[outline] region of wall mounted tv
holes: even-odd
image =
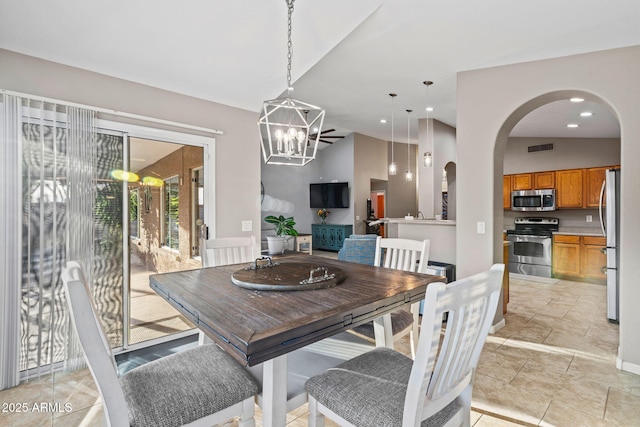
[[[349,208],[349,190],[347,182],[339,182],[337,183],[315,183],[310,184],[310,208]]]

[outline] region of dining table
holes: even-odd
[[[301,254],[273,260],[279,266],[262,271],[258,262],[197,269],[151,275],[149,279],[151,288],[187,318],[214,342],[241,364],[261,374],[261,402],[264,427],[285,426],[290,396],[287,391],[288,357],[363,323],[374,321],[376,334],[384,333],[391,338],[390,331],[383,331],[382,317],[400,308],[407,308],[423,299],[429,282],[447,282],[445,277],[382,268],[311,255]],[[254,287],[245,279],[254,269],[258,275],[268,271],[280,280],[277,270],[287,268],[306,272],[310,265],[315,270],[338,275],[325,285],[319,281],[315,287],[309,279],[300,280],[300,285],[273,287],[259,283]]]

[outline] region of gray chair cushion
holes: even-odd
[[[360,427],[396,427],[402,425],[402,421],[407,385],[413,362],[410,358],[387,348],[376,348],[376,349],[355,358],[308,380],[305,385],[306,391],[319,402],[346,420]],[[421,423],[422,426],[443,426],[462,406],[455,401],[439,412]]]
[[[219,411],[254,395],[258,392],[258,385],[246,370],[226,353],[212,344],[202,346],[159,359],[141,366],[123,375],[120,379],[127,402],[131,426],[180,426]]]
[[[392,334],[394,337],[401,331],[413,324],[413,316],[411,313],[404,310],[398,310],[392,313],[391,312]],[[371,340],[375,339],[373,324],[373,322],[368,322],[351,329],[356,334]]]

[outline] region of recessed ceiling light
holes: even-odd
[[[582,117],[589,117],[593,116],[593,113],[589,111],[583,111],[585,112],[581,112],[580,115]]]
[[[430,106],[428,107],[426,107],[425,110],[429,112],[435,111],[434,110],[434,108]]]
[[[570,98],[570,101],[573,102],[583,102],[584,100],[584,98],[577,97],[574,97]]]
[[[577,124],[571,123],[566,125],[568,126],[566,127],[571,128],[577,128],[580,126]]]
[[[387,120],[383,118],[384,119],[380,119],[380,123],[385,124],[387,123]]]

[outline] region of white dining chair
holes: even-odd
[[[419,302],[412,304],[410,312],[402,309],[383,316],[382,322],[370,322],[354,327],[351,331],[355,334],[367,339],[375,341],[377,346],[384,346],[393,350],[393,342],[409,333],[412,357],[415,357],[419,333]],[[384,238],[377,236],[374,262],[375,266],[413,272],[426,273],[431,242],[427,239],[421,241],[401,238]],[[374,333],[378,327],[379,333]]]
[[[239,426],[254,427],[254,398],[258,391],[258,385],[248,372],[229,355],[213,344],[200,346],[149,362],[130,371],[119,377],[116,364],[108,341],[100,323],[89,287],[85,282],[80,264],[72,260],[61,274],[71,319],[75,327],[89,367],[102,399],[106,426],[178,426],[187,424],[191,426],[207,426],[224,423],[231,418],[239,417]]]
[[[402,354],[387,348],[377,348],[307,380],[305,387],[309,396],[309,427],[323,426],[325,416],[343,426],[373,427],[470,426],[471,399],[475,370],[498,304],[505,264],[494,264],[490,270],[450,283],[430,283],[427,288],[417,355],[413,361]],[[443,324],[443,313],[448,313],[447,321]]]
[[[203,267],[215,267],[225,265],[242,263],[254,261],[259,255],[255,236],[247,237],[232,237],[209,239],[200,238],[200,251]]]
[[[259,257],[259,251],[257,247],[255,236],[245,237],[230,237],[209,239],[205,239],[206,225],[202,225],[199,240],[202,267],[214,267],[251,262]],[[201,331],[199,331],[199,337],[198,341],[200,345],[214,342]]]

